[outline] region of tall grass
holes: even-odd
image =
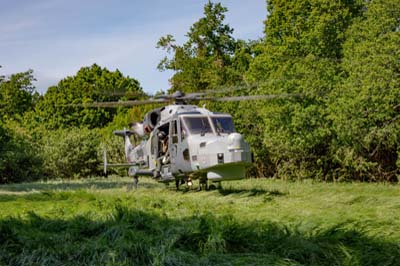
[[[363,184],[286,183],[281,181],[261,180],[248,180],[226,184],[223,190],[203,192],[184,190],[177,192],[150,181],[143,182],[137,191],[126,192],[127,180],[120,182],[105,180],[90,180],[86,182],[58,183],[37,183],[0,187],[0,265],[397,265],[400,260],[400,248],[399,217],[400,203],[398,186]]]

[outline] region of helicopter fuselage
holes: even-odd
[[[206,109],[191,105],[174,104],[156,110],[156,114],[152,114],[153,126],[147,139],[142,140],[140,144],[134,147],[129,140],[129,134],[122,134],[129,131],[119,131],[114,133],[125,137],[125,150],[127,161],[131,166],[129,172],[130,176],[151,175],[161,182],[170,182],[176,180],[191,178],[199,178],[204,180],[219,181],[241,179],[245,177],[245,170],[251,161],[250,147],[245,141],[243,136],[235,131],[232,118],[229,114],[214,113]],[[143,127],[149,126],[144,120]]]

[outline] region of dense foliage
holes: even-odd
[[[264,130],[262,142],[267,148],[271,160],[275,168],[274,175],[278,177],[295,177],[304,178],[310,176],[320,179],[332,179],[333,166],[329,152],[332,135],[330,123],[328,117],[327,102],[331,92],[339,83],[341,78],[340,60],[342,59],[342,44],[344,40],[344,33],[352,21],[360,12],[360,6],[354,1],[336,2],[320,0],[308,1],[310,0],[296,1],[295,5],[289,2],[276,0],[267,2],[269,15],[265,23],[265,29],[266,37],[263,43],[259,45],[260,53],[252,62],[246,74],[247,79],[252,82],[262,82],[259,91],[266,94],[278,94],[301,95],[297,97],[290,97],[276,102],[266,102],[260,111]]]
[[[253,94],[287,95],[276,100],[247,103],[210,105],[215,109],[233,114],[238,130],[244,133],[254,150],[256,162],[256,172],[258,176],[274,176],[280,178],[313,178],[325,180],[345,179],[395,181],[399,173],[399,75],[399,1],[351,1],[305,0],[293,1],[269,0],[267,4],[268,14],[265,24],[265,38],[260,42],[238,42],[231,37],[232,29],[223,22],[225,9],[218,4],[208,3],[204,10],[204,16],[189,29],[187,43],[181,46],[174,45],[172,36],[161,38],[159,44],[173,54],[172,59],[160,62],[164,68],[175,70],[176,74],[172,78],[172,90],[181,89],[185,91],[221,88],[244,81],[250,86],[242,93]],[[222,58],[218,73],[242,73],[225,79],[216,79],[208,75],[218,58]],[[238,49],[237,43],[245,44],[246,50]],[[186,64],[205,61],[201,66]],[[199,70],[202,75],[190,76]],[[238,69],[235,61],[243,62]],[[234,53],[226,47],[233,47]]]
[[[43,162],[37,152],[38,147],[32,140],[29,135],[25,130],[14,124],[7,125],[0,121],[0,183],[30,181],[37,180],[43,177],[42,174],[42,168]]]
[[[75,76],[64,79],[56,86],[50,87],[46,94],[39,97],[32,83],[34,79],[32,71],[14,74],[7,78],[2,75],[0,79],[0,101],[1,117],[5,122],[0,124],[0,183],[17,182],[39,179],[87,177],[101,174],[101,154],[102,142],[108,142],[112,136],[110,130],[105,130],[110,135],[106,137],[98,129],[113,121],[124,120],[124,125],[128,124],[129,115],[123,110],[92,108],[85,108],[82,104],[98,101],[106,101],[131,97],[138,98],[144,95],[138,82],[134,79],[124,76],[117,70],[112,72],[95,64],[90,67],[82,67]],[[115,122],[111,125],[116,123],[121,127],[121,123]]]
[[[394,180],[399,171],[400,161],[400,2],[396,0],[389,0],[385,1],[372,1],[363,15],[351,27],[347,33],[347,39],[343,46],[344,58],[341,66],[346,74],[346,77],[340,85],[336,86],[330,102],[330,117],[333,121],[332,128],[336,137],[335,141],[332,145],[333,157],[338,166],[338,175],[348,178],[367,180]]]
[[[223,23],[227,9],[219,3],[215,4],[210,2],[204,6],[204,17],[193,24],[187,34],[188,40],[186,43],[180,46],[176,44],[173,35],[168,35],[160,38],[157,47],[164,49],[171,55],[171,58],[165,57],[160,63],[158,67],[161,70],[172,70],[176,72],[170,80],[172,86],[170,91],[180,90],[186,92],[213,89],[218,86],[225,85],[235,85],[243,81],[243,69],[248,65],[251,58],[251,45],[243,41],[234,40],[232,36],[233,29]]]
[[[41,154],[43,157],[44,164],[43,165],[45,174],[50,177],[64,178],[92,176],[98,175],[102,173],[99,148],[101,143],[101,136],[98,130],[93,129],[91,130],[84,128],[71,128],[67,129],[61,129],[53,131],[49,134],[44,134],[40,141],[41,145]]]
[[[90,67],[84,67],[79,70],[75,76],[66,78],[60,81],[57,86],[53,86],[49,88],[41,101],[37,105],[36,110],[40,123],[45,123],[46,127],[51,129],[86,126],[92,128],[103,127],[112,120],[116,112],[112,109],[92,108],[85,108],[82,104],[95,102],[112,101],[118,100],[125,94],[129,94],[138,97],[144,95],[138,81],[130,77],[126,77],[118,70],[113,72],[94,64]]]
[[[400,173],[400,13],[400,0],[352,1],[304,0],[289,1],[267,0],[268,15],[265,21],[264,38],[260,40],[235,40],[232,28],[224,22],[227,9],[219,3],[208,2],[204,8],[204,16],[190,26],[185,44],[177,44],[172,34],[161,37],[157,46],[168,54],[158,65],[160,70],[173,70],[170,92],[181,90],[187,92],[224,89],[216,96],[269,94],[281,96],[272,100],[262,100],[234,103],[206,103],[208,109],[232,114],[238,131],[244,134],[253,149],[255,163],[250,175],[295,179],[312,178],[322,180],[398,181]],[[123,75],[119,70],[111,71],[94,64],[89,67],[82,67],[75,76],[67,77],[48,89],[44,95],[39,97],[32,84],[34,77],[31,70],[6,77],[0,75],[0,97],[1,137],[0,182],[20,181],[34,176],[51,177],[86,176],[98,173],[93,164],[99,163],[95,150],[100,151],[102,146],[112,146],[109,150],[113,158],[123,157],[117,146],[118,141],[110,135],[112,130],[127,125],[129,121],[140,121],[145,113],[156,106],[139,107],[128,109],[85,108],[84,104],[100,101],[145,97],[138,81]]]

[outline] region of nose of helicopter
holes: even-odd
[[[207,173],[207,179],[215,181],[230,180],[241,179],[245,177],[245,171],[246,165],[251,162],[251,157],[249,145],[245,141],[243,135],[236,133],[230,133],[226,139],[225,144],[225,152],[221,152],[217,153],[217,162],[209,168],[209,170]],[[221,144],[221,149],[223,146]]]
[[[245,169],[245,165],[251,162],[251,158],[250,147],[245,141],[243,136],[238,133],[232,133],[228,135],[210,136],[193,139],[191,152],[195,157],[196,159],[192,161],[193,169],[209,169],[207,176],[210,180],[240,179],[244,177]]]

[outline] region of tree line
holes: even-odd
[[[398,181],[400,160],[400,0],[380,0],[372,1],[354,0],[334,2],[327,0],[299,0],[295,1],[267,0],[268,15],[264,23],[264,38],[257,40],[240,40],[233,37],[234,29],[224,22],[228,10],[219,3],[208,2],[204,7],[204,15],[188,29],[186,42],[178,45],[171,34],[160,38],[157,47],[166,51],[166,56],[158,65],[159,70],[173,70],[169,92],[180,90],[186,92],[223,89],[219,95],[281,95],[271,100],[246,101],[235,103],[207,103],[207,108],[232,114],[238,131],[243,133],[252,147],[255,160],[250,176],[290,179],[312,178],[322,180]],[[113,158],[120,158],[119,144],[111,136],[111,130],[139,120],[153,106],[119,109],[83,108],[78,104],[122,99],[141,99],[147,97],[136,79],[124,76],[120,71],[110,71],[95,64],[80,69],[75,76],[65,78],[42,95],[36,93],[32,84],[34,77],[31,71],[0,78],[0,112],[2,120],[0,124],[0,182],[20,181],[29,179],[97,175],[99,170],[99,147],[107,145]]]

